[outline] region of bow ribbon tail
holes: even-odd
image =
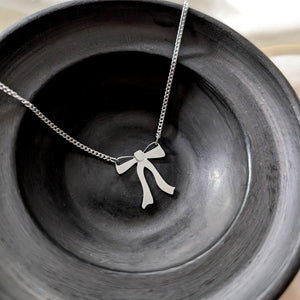
[[[166,193],[173,195],[175,190],[175,187],[172,186],[167,183],[162,177],[154,166],[150,161],[146,160],[144,164],[145,167],[151,171],[159,188]]]
[[[142,208],[145,209],[149,204],[153,204],[153,198],[148,184],[145,177],[144,172],[145,164],[143,163],[138,163],[137,166],[137,173],[142,186],[143,192],[143,197]]]

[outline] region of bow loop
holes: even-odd
[[[137,161],[136,160],[133,156],[128,156],[124,157],[121,157],[117,159],[116,164],[116,168],[117,172],[119,175],[123,174],[129,170]],[[119,164],[118,161],[122,159],[126,159],[127,158],[131,158],[131,159],[127,161],[122,163],[123,164]]]
[[[160,158],[165,157],[165,153],[161,146],[158,144],[157,143],[156,147],[146,152],[145,153],[146,158],[151,159]]]

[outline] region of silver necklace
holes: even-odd
[[[171,90],[178,58],[189,5],[189,1],[184,1],[179,25],[170,69],[164,96],[156,133],[155,136],[155,141],[147,146],[144,151],[140,150],[136,151],[132,156],[123,156],[116,158],[100,152],[85,145],[69,135],[50,120],[33,104],[24,98],[4,84],[0,81],[0,90],[18,100],[26,107],[32,111],[35,115],[60,136],[70,143],[93,156],[108,162],[114,163],[118,174],[120,175],[124,173],[136,164],[138,177],[141,183],[143,191],[143,195],[142,208],[145,209],[149,204],[153,204],[153,198],[149,187],[145,178],[144,169],[146,168],[151,171],[159,188],[163,191],[173,196],[175,188],[167,183],[161,176],[155,167],[149,160],[164,157],[165,153],[159,143],[161,137]]]

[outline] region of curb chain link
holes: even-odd
[[[156,142],[157,144],[161,136],[165,118],[166,113],[169,99],[173,82],[176,67],[178,59],[182,38],[186,20],[188,10],[189,2],[185,0],[183,7],[180,21],[176,40],[170,69],[168,78],[165,92],[161,111],[159,119],[158,126],[156,134]]]

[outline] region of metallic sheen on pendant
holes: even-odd
[[[155,142],[147,146],[147,148],[143,151],[139,150],[135,152],[133,156],[129,156],[123,157],[118,158],[116,162],[116,170],[119,175],[123,174],[129,170],[133,166],[137,163],[137,173],[142,186],[143,191],[143,195],[142,208],[144,209],[150,204],[154,203],[152,195],[144,174],[144,169],[146,168],[151,171],[155,179],[156,183],[161,190],[171,195],[175,194],[174,193],[175,187],[169,185],[161,176],[157,170],[154,166],[149,160],[150,159],[160,158],[165,157],[165,153],[161,146]],[[131,159],[119,165],[119,161],[127,158],[131,158]],[[148,151],[148,150],[153,144],[155,147]]]

